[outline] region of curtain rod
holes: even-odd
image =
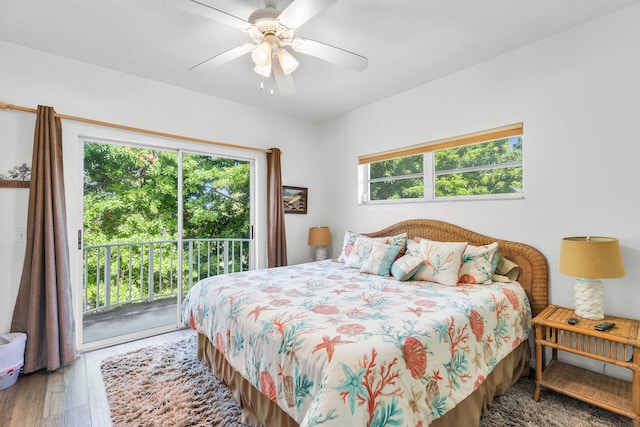
[[[188,141],[239,149],[256,151],[266,153],[271,153],[271,149],[267,149],[231,144],[190,137],[150,130],[138,128],[101,121],[63,114],[55,113],[55,117],[63,119],[75,121],[97,125],[114,128],[157,136],[184,140]],[[37,109],[31,108],[0,102],[0,109],[5,109],[22,111],[26,112],[37,113]]]

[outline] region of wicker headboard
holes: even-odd
[[[525,290],[529,299],[533,316],[535,316],[548,306],[548,266],[547,261],[543,254],[536,249],[526,244],[488,237],[442,221],[423,219],[401,221],[380,231],[364,234],[370,237],[379,237],[393,235],[406,232],[409,238],[420,237],[438,241],[452,241],[467,242],[474,245],[481,245],[498,242],[498,250],[501,255],[519,265],[520,273],[518,280]]]

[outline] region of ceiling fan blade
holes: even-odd
[[[278,17],[278,21],[283,25],[290,29],[296,29],[315,16],[338,1],[336,0],[293,0],[280,14]]]
[[[278,90],[280,96],[284,97],[292,95],[295,91],[294,81],[291,74],[285,75],[280,64],[278,60],[273,60],[271,66],[272,64],[272,72],[275,79]]]
[[[191,13],[200,15],[227,25],[238,28],[244,31],[249,31],[254,28],[254,25],[240,18],[223,11],[215,8],[209,5],[203,0],[198,1],[194,0],[168,0],[170,4],[178,8],[182,9]]]
[[[356,71],[361,71],[367,68],[368,64],[368,59],[360,55],[334,46],[308,39],[295,38],[291,44],[292,48],[297,52],[316,57],[323,60],[347,67]]]
[[[255,47],[256,46],[250,43],[246,43],[226,51],[220,54],[210,58],[190,68],[190,70],[197,69],[198,72],[202,72],[207,71],[211,69],[232,61],[236,59],[245,54],[252,52]]]

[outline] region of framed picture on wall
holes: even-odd
[[[284,213],[303,214],[307,214],[307,201],[308,189],[303,187],[283,186],[283,195]]]

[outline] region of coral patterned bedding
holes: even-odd
[[[277,404],[303,427],[318,426],[426,426],[468,396],[506,355],[529,336],[531,313],[526,294],[517,282],[470,285],[446,286],[424,281],[401,282],[389,277],[361,273],[332,260],[320,262],[218,276],[202,280],[190,290],[181,309],[184,324],[207,336],[225,356],[229,363],[259,390]]]

